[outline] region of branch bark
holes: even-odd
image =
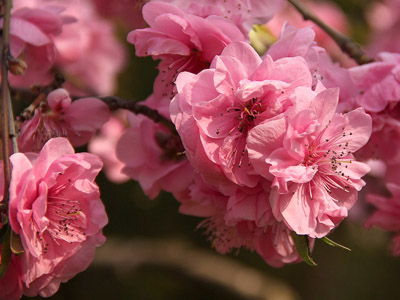
[[[325,23],[314,13],[305,5],[301,1],[297,0],[288,0],[302,15],[305,20],[311,20],[327,33],[336,43],[342,50],[352,58],[360,65],[366,64],[374,61],[373,58],[367,56],[367,55],[360,47],[357,43],[350,38],[338,31],[329,26]]]

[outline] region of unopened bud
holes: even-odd
[[[25,72],[27,68],[27,64],[22,60],[20,59],[12,58],[8,60],[9,68],[9,70],[12,74],[17,75],[23,75]]]

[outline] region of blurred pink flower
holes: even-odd
[[[398,33],[400,29],[400,1],[396,0],[385,0],[380,2],[375,1],[371,2],[371,6],[367,11],[367,20],[369,25],[372,29],[371,40],[368,46],[368,51],[371,55],[375,55],[383,51],[400,52],[400,40],[398,37]]]
[[[368,195],[367,200],[369,203],[376,207],[376,211],[372,215],[366,222],[365,225],[366,228],[371,228],[372,226],[376,226],[380,228],[390,232],[394,232],[392,252],[394,256],[400,256],[400,185],[393,183],[387,183],[387,187],[391,193],[393,197],[389,198],[377,195]]]
[[[320,238],[328,234],[343,218],[347,217],[347,210],[353,206],[357,199],[357,193],[365,183],[360,178],[369,171],[369,167],[365,164],[355,161],[353,153],[367,143],[371,133],[371,118],[361,108],[343,115],[335,113],[338,101],[338,89],[330,89],[317,93],[313,92],[306,88],[297,88],[296,93],[295,105],[287,111],[284,118],[276,118],[260,125],[251,132],[248,141],[248,148],[250,161],[254,166],[255,170],[269,179],[271,174],[275,177],[270,199],[273,213],[277,221],[284,221],[287,226],[298,234],[313,237]],[[264,132],[271,133],[269,138],[261,134]]]
[[[144,191],[150,198],[155,198],[162,189],[169,192],[178,192],[183,190],[191,183],[193,175],[193,170],[183,154],[184,150],[178,135],[173,133],[163,125],[154,122],[146,116],[138,115],[128,112],[127,115],[129,126],[121,137],[117,144],[116,154],[118,158],[124,165],[122,172],[131,178],[138,181]],[[160,100],[155,99],[154,95],[151,95],[143,104],[155,109],[165,116],[168,116],[168,109],[169,101],[167,97]]]
[[[67,137],[74,146],[80,146],[85,144],[104,123],[108,121],[110,114],[108,107],[100,100],[96,98],[82,98],[73,102],[66,90],[62,89],[57,89],[47,95],[47,103],[42,103],[35,111],[33,118],[26,121],[22,124],[18,141],[21,152],[38,152],[49,139],[55,137]]]
[[[133,29],[142,28],[146,27],[146,23],[143,19],[141,12],[142,6],[148,1],[144,0],[112,0],[114,1],[106,0],[93,0],[94,3],[98,11],[102,16],[106,17],[123,25],[128,29],[132,30]]]
[[[78,273],[86,269],[93,258],[95,248],[104,243],[105,238],[102,234],[102,229],[108,222],[104,207],[100,199],[99,189],[94,180],[102,166],[102,162],[97,156],[86,153],[74,153],[74,149],[65,138],[55,138],[48,141],[39,154],[31,153],[27,154],[19,153],[13,154],[10,158],[12,165],[12,178],[10,186],[9,219],[13,231],[20,236],[23,247],[25,251],[20,255],[22,279],[24,284],[24,294],[30,296],[38,294],[45,297],[53,295],[58,289],[60,283],[69,280]]]
[[[54,37],[60,34],[64,25],[75,21],[74,17],[63,15],[64,8],[57,3],[56,5],[45,2],[20,0],[17,1],[11,14],[10,29],[10,47],[11,55],[17,58],[21,57],[27,63],[28,67],[24,75],[16,76],[10,75],[10,82],[15,85],[26,86],[46,80],[47,73],[53,65],[57,55],[57,51],[54,42]],[[2,18],[0,26],[2,28]]]
[[[116,152],[116,147],[118,141],[125,131],[126,127],[122,119],[125,119],[125,114],[121,113],[117,115],[112,115],[109,121],[102,126],[99,133],[91,139],[88,145],[88,150],[92,153],[98,155],[102,160],[104,164],[104,168],[103,169],[108,179],[113,182],[117,183],[121,183],[125,182],[130,178],[121,172],[124,165],[117,157]]]
[[[256,174],[248,159],[247,150],[247,137],[249,133],[266,120],[270,119],[282,113],[291,106],[295,88],[301,86],[311,87],[312,80],[310,72],[304,59],[300,57],[284,58],[274,61],[269,56],[263,61],[255,51],[246,43],[239,42],[228,45],[219,56],[215,56],[210,69],[205,70],[196,75],[186,72],[179,75],[177,81],[178,95],[172,100],[170,108],[172,120],[175,124],[184,144],[187,156],[190,162],[208,184],[219,186],[233,183],[244,186],[253,187],[257,185],[261,175]]]
[[[74,89],[68,89],[75,94],[84,95],[90,94],[101,95],[106,95],[115,92],[118,74],[126,64],[126,52],[121,42],[116,38],[113,25],[111,22],[102,18],[97,14],[94,6],[91,1],[83,0],[65,0],[61,2],[65,9],[65,13],[74,16],[78,21],[64,26],[61,34],[54,38],[54,43],[58,53],[55,63],[55,67],[59,69],[66,77],[70,87],[74,87]]]
[[[282,26],[287,22],[291,25],[300,28],[312,26],[316,36],[315,39],[318,44],[323,47],[335,58],[346,63],[350,60],[341,50],[331,38],[321,29],[311,21],[305,21],[304,19],[290,3],[286,3],[283,9],[279,10],[272,19],[266,25],[273,35],[278,37],[281,31]],[[330,26],[345,34],[349,34],[349,25],[345,15],[338,6],[331,2],[304,1],[307,6],[321,19]]]
[[[6,274],[0,280],[0,300],[17,300],[22,297],[23,285],[21,277],[21,273],[19,269],[19,259],[13,254],[11,260],[8,266]],[[2,246],[0,244],[0,251],[2,250]],[[1,263],[1,258],[0,261]]]

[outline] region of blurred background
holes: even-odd
[[[131,181],[119,185],[109,182],[102,173],[98,181],[109,218],[109,222],[104,231],[108,239],[104,246],[98,248],[94,262],[87,270],[61,286],[59,292],[49,299],[133,299],[141,300],[252,299],[305,299],[309,300],[400,299],[400,290],[398,286],[398,276],[400,268],[400,259],[390,255],[390,235],[378,229],[366,230],[362,225],[366,216],[358,209],[331,234],[330,238],[352,249],[351,253],[317,241],[312,256],[319,266],[311,267],[304,263],[284,266],[278,269],[270,267],[257,254],[244,250],[224,256],[217,254],[210,246],[201,229],[195,230],[201,219],[179,214],[177,201],[167,193],[163,193],[154,200],[149,200],[136,182]],[[152,91],[152,85],[157,72],[155,62],[150,58],[137,58],[134,54],[134,47],[126,43],[129,54],[129,62],[119,79],[118,95],[127,99],[144,100]],[[340,0],[334,1],[347,17],[349,34],[361,44],[367,44],[371,27],[367,19],[367,10],[372,0]],[[119,38],[124,41],[129,29],[117,23]]]

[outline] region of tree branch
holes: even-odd
[[[107,104],[110,110],[115,110],[120,108],[128,110],[136,114],[140,114],[146,116],[155,122],[160,123],[172,132],[172,133],[177,134],[175,126],[170,120],[163,116],[156,110],[148,107],[137,102],[133,100],[129,100],[116,96],[108,96],[106,97],[99,97],[103,102]]]
[[[301,1],[297,0],[288,0],[302,15],[305,20],[311,20],[316,24],[330,36],[342,50],[344,52],[348,54],[352,58],[360,65],[372,62],[373,58],[368,57],[365,52],[361,49],[359,45],[350,38],[338,31],[329,26],[325,23],[314,13],[305,5]]]
[[[10,155],[10,138],[11,136],[14,151],[18,151],[16,143],[14,120],[11,104],[11,99],[8,84],[8,63],[7,61],[10,55],[10,22],[12,2],[11,0],[3,0],[4,10],[3,27],[1,35],[1,56],[0,60],[1,64],[1,122],[2,133],[1,137],[4,168],[4,202],[7,203],[9,198],[9,186],[11,178],[11,168],[9,159]]]

